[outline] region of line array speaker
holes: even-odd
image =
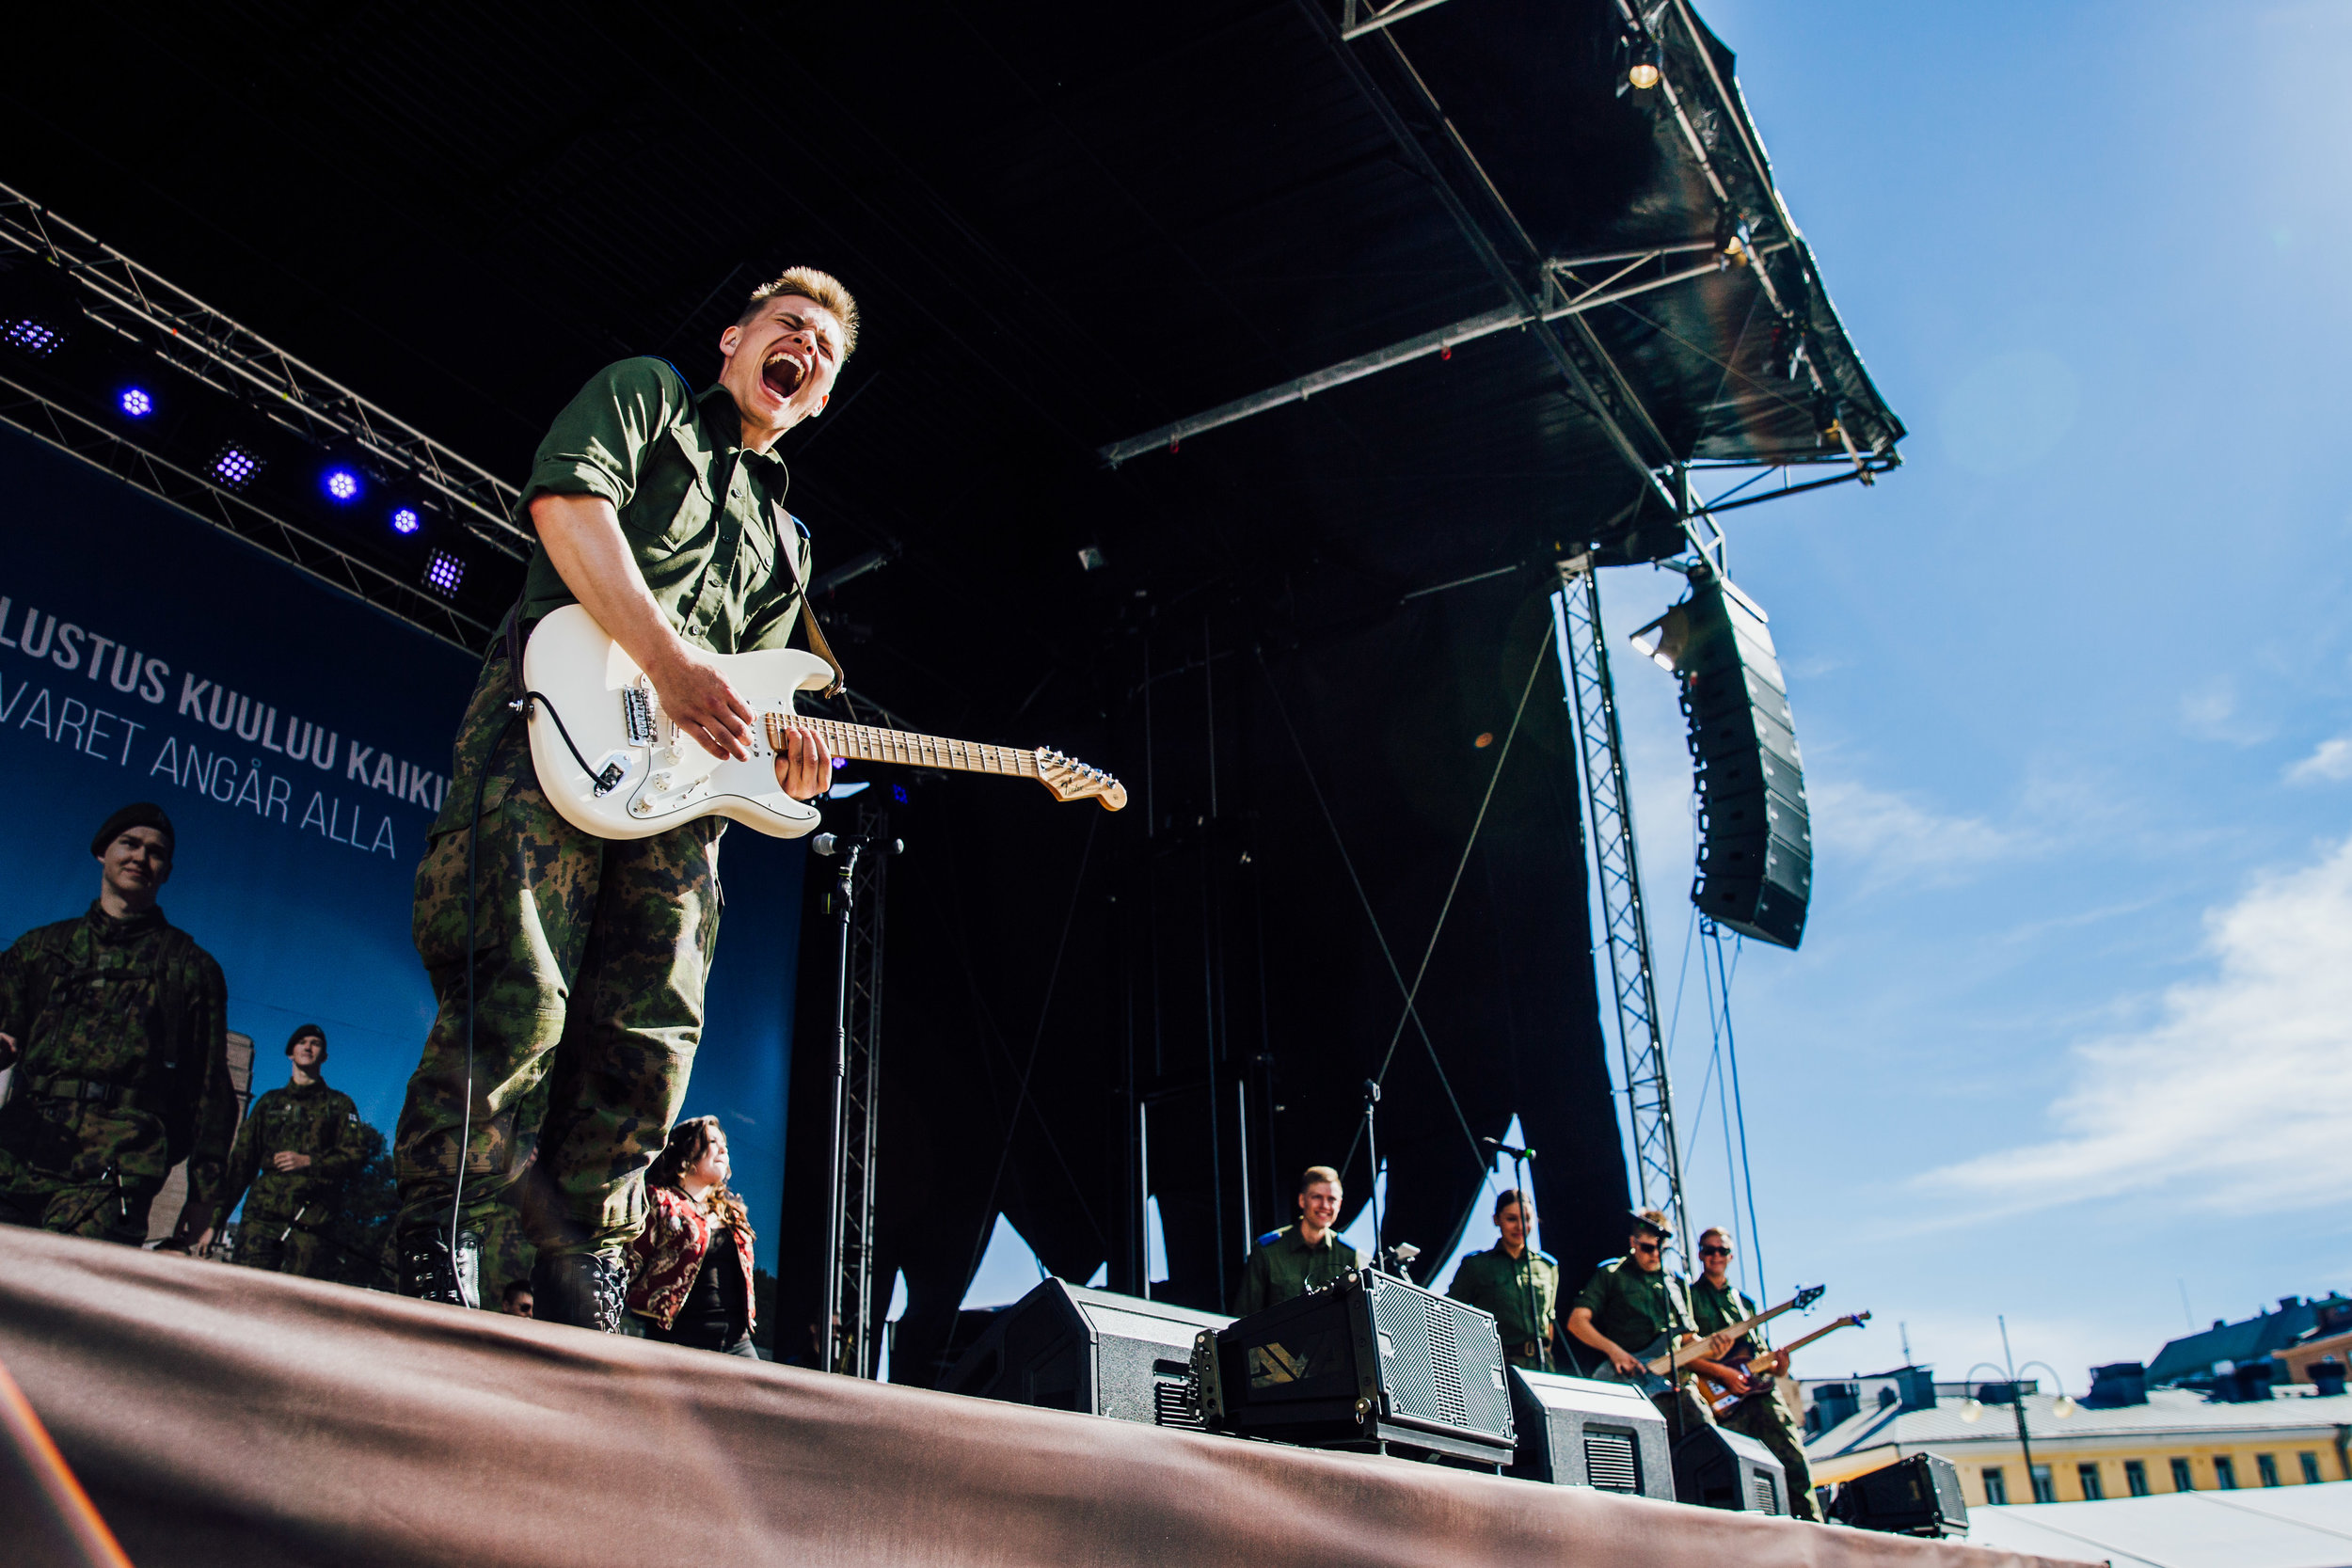
[[[1351,1271],[1331,1285],[1198,1336],[1192,1364],[1202,1411],[1211,1429],[1313,1446],[1387,1450],[1395,1448],[1498,1468],[1511,1463],[1516,1441],[1511,1395],[1495,1322],[1491,1315],[1376,1270]]]
[[[1519,1439],[1516,1460],[1507,1472],[1520,1479],[1676,1500],[1666,1419],[1642,1392],[1624,1384],[1513,1369],[1507,1374],[1512,1384],[1513,1410]]]
[[[1634,637],[1636,644],[1677,675],[1687,725],[1702,832],[1692,898],[1700,911],[1724,927],[1793,950],[1801,941],[1810,895],[1812,847],[1801,757],[1784,676],[1764,612],[1747,596],[1704,565],[1692,569],[1689,596]]]
[[[1194,1337],[1232,1323],[1229,1317],[1048,1280],[1001,1312],[953,1368],[942,1386],[947,1391],[1152,1424],[1200,1430],[1202,1423],[1188,1387]]]

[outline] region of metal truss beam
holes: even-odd
[[[91,320],[313,442],[347,443],[374,464],[433,494],[477,540],[517,562],[528,557],[533,541],[511,517],[518,491],[485,470],[14,189],[0,183],[0,245],[43,259],[73,284],[81,308]]]
[[[1359,8],[1359,0],[1344,0],[1341,37],[1348,40],[1383,29],[1396,23],[1442,4],[1445,0],[1394,0],[1385,8],[1367,5]]]
[[[1587,801],[1586,835],[1597,894],[1599,923],[1614,1006],[1636,1186],[1642,1206],[1663,1209],[1686,1249],[1690,1243],[1665,1046],[1659,1028],[1660,1013],[1621,732],[1608,659],[1595,563],[1589,552],[1558,563],[1561,586],[1552,595],[1556,649],[1577,730]]]
[[[1176,446],[1182,440],[1435,354],[1445,353],[1459,344],[1517,328],[1565,320],[1614,302],[1712,274],[1723,264],[1715,260],[1615,289],[1608,286],[1615,277],[1570,296],[1558,280],[1573,268],[1611,261],[1626,262],[1617,278],[1649,262],[1695,248],[1713,250],[1709,244],[1660,248],[1604,258],[1547,263],[1546,298],[1531,316],[1513,304],[1443,326],[1098,449],[1103,460],[1115,468],[1132,458]]]
[[[288,563],[326,586],[349,594],[473,656],[485,645],[493,628],[444,601],[338,547],[237,492],[226,490],[11,379],[0,375],[0,421],[141,490],[189,515]]]

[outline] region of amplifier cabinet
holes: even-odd
[[[1915,1453],[1881,1469],[1853,1478],[1839,1487],[1829,1512],[1834,1518],[1860,1528],[1931,1536],[1965,1533],[1968,1512],[1955,1465],[1934,1453]]]
[[[1200,1430],[1202,1424],[1190,1390],[1190,1360],[1195,1336],[1232,1322],[1228,1317],[1048,1279],[1000,1314],[953,1368],[942,1386],[947,1391],[1152,1424]]]
[[[1675,1500],[1674,1473],[1666,1419],[1640,1390],[1624,1384],[1510,1368],[1508,1371],[1518,1439],[1517,1457],[1507,1473],[1522,1479]]]
[[[1784,1467],[1758,1440],[1709,1424],[1692,1429],[1672,1449],[1676,1494],[1681,1502],[1726,1510],[1786,1515],[1789,1511]]]
[[[1315,1446],[1387,1450],[1391,1446],[1494,1467],[1509,1464],[1516,1439],[1512,1404],[1498,1332],[1491,1315],[1376,1270],[1352,1271],[1328,1286],[1197,1337],[1192,1366],[1207,1424],[1214,1430]]]

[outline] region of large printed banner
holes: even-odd
[[[220,961],[229,978],[230,1027],[256,1039],[255,1090],[283,1083],[282,1043],[297,1023],[320,1023],[331,1041],[326,1074],[388,1137],[433,1012],[432,995],[408,936],[412,879],[429,827],[452,786],[448,746],[476,673],[475,660],[25,436],[0,431],[0,943],[32,926],[79,914],[98,892],[89,837],[118,805],[151,799],[173,816],[178,849],[163,909]],[[724,839],[725,911],[706,1032],[686,1115],[721,1114],[730,1131],[737,1186],[751,1207],[766,1264],[781,1195],[784,1103],[798,939],[802,850],[738,829]]]

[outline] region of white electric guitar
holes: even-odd
[[[795,714],[793,693],[828,687],[834,671],[814,654],[786,649],[715,657],[720,672],[763,719],[747,760],[716,758],[666,717],[651,681],[582,607],[572,604],[548,614],[532,633],[523,659],[526,687],[547,700],[528,721],[532,757],[541,786],[563,817],[586,832],[608,839],[643,839],[703,816],[721,815],[770,836],[795,838],[815,831],[822,817],[815,805],[789,798],[777,784],[773,763],[787,726],[795,722],[821,733],[835,756],[916,767],[1032,778],[1061,801],[1095,799],[1114,812],[1126,804],[1126,792],[1115,778],[1048,750],[1020,751]]]

